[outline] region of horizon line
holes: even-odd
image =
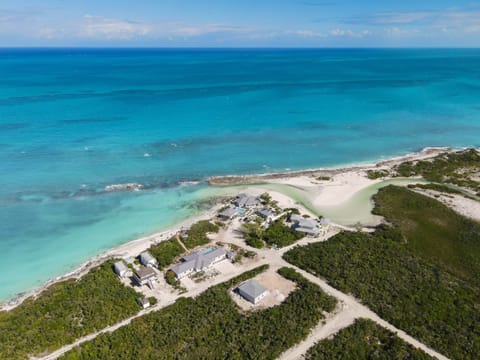
[[[7,49],[84,49],[107,50],[113,50],[117,49],[126,50],[139,50],[143,49],[160,50],[338,50],[387,49],[391,50],[400,49],[465,49],[480,50],[480,46],[418,46],[414,45],[410,46],[327,46],[323,47],[295,46],[103,46],[91,45],[81,46],[77,45],[53,46],[0,46],[0,50]]]

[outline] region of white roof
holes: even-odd
[[[331,224],[331,220],[327,218],[323,218],[320,220],[320,224],[323,225],[327,225]]]
[[[296,230],[296,231],[309,234],[318,234],[319,232],[320,231],[316,228],[312,228],[314,229],[307,227],[298,227],[294,229]]]
[[[236,203],[238,207],[253,206],[259,203],[259,201],[257,197],[248,194],[242,193],[240,193],[236,198]]]
[[[219,216],[230,217],[236,214],[237,212],[236,208],[230,207],[220,212]]]
[[[114,263],[114,267],[115,271],[119,273],[128,271],[129,270],[128,268],[123,261],[118,261]]]
[[[224,249],[218,248],[206,253],[200,251],[194,252],[183,257],[184,262],[181,263],[171,268],[172,271],[177,275],[194,270],[198,271],[205,268],[209,267],[214,261],[216,259],[220,257],[225,257],[226,253]]]
[[[151,252],[146,251],[140,254],[140,259],[142,263],[149,263],[153,262],[156,263],[156,259],[149,253]]]
[[[301,228],[308,228],[312,229],[316,228],[318,224],[317,223],[316,221],[311,219],[305,218],[301,216],[296,214],[292,214],[290,217],[290,220],[296,223],[297,223],[298,227]]]
[[[252,279],[250,280],[245,282],[238,287],[238,290],[254,299],[255,299],[263,294],[268,291],[263,285],[259,284],[256,280]]]
[[[275,214],[272,210],[267,208],[263,208],[257,212],[257,214],[265,218],[269,217],[270,216],[274,216]]]
[[[290,219],[292,222],[296,222],[305,219],[300,215],[296,214],[292,214],[290,217]]]

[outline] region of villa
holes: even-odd
[[[240,285],[237,289],[238,293],[245,299],[251,303],[256,304],[261,301],[264,297],[268,295],[268,290],[263,286],[256,281],[257,280],[252,279],[252,280],[247,281]]]
[[[264,219],[265,221],[269,222],[273,221],[276,215],[276,214],[273,210],[266,208],[260,209],[262,210],[257,211],[257,215]]]
[[[317,221],[310,219],[303,218],[302,216],[296,214],[292,214],[294,215],[291,215],[290,219],[294,224],[292,227],[294,230],[311,235],[316,235],[320,232],[319,227]]]
[[[126,266],[124,262],[120,260],[120,261],[115,262],[113,266],[115,273],[121,278],[127,277],[130,272],[129,268]]]
[[[236,216],[238,214],[237,210],[233,207],[228,207],[228,208],[219,213],[219,217],[223,220],[229,220]]]
[[[235,205],[240,208],[251,207],[255,206],[259,204],[260,204],[260,200],[257,197],[243,193],[240,193],[236,198],[234,202]]]
[[[141,286],[146,285],[151,285],[151,282],[156,278],[156,274],[154,270],[152,268],[148,267],[142,267],[142,268],[134,272],[134,278],[137,283]]]
[[[138,304],[144,309],[148,308],[151,305],[149,300],[147,298],[143,297],[139,297],[136,299]]]
[[[158,263],[156,259],[147,251],[146,251],[140,254],[140,260],[141,264],[147,267],[158,267]]]
[[[192,273],[205,270],[209,268],[216,263],[223,260],[227,257],[225,250],[217,248],[217,249],[210,248],[200,251],[194,252],[183,257],[182,260],[183,262],[171,268],[171,271],[173,271],[178,279],[182,278]]]
[[[320,221],[320,225],[326,227],[327,227],[331,225],[331,220],[330,220],[327,218],[321,218]]]

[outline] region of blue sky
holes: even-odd
[[[372,1],[360,0],[215,0],[208,1],[192,0],[1,0],[0,5],[0,46],[57,46],[208,47],[375,47],[435,46],[480,47],[480,1],[444,0],[395,0]]]

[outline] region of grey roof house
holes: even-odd
[[[120,260],[120,261],[115,262],[113,266],[115,273],[120,277],[122,278],[127,277],[130,271],[128,267],[126,266],[124,262]]]
[[[268,290],[262,285],[255,280],[253,279],[247,281],[240,285],[237,289],[238,293],[244,298],[254,304],[256,304],[262,300],[268,293]]]
[[[257,211],[257,215],[258,215],[264,219],[267,220],[272,220],[275,216],[276,215],[275,212],[270,209],[266,208],[264,208],[262,209]]]
[[[143,267],[138,270],[134,272],[134,278],[137,283],[141,286],[148,284],[150,280],[151,281],[156,277],[156,273],[155,272],[152,268],[147,267]]]
[[[140,254],[140,260],[141,264],[145,266],[156,267],[158,266],[158,263],[156,259],[147,251],[146,251]]]
[[[236,198],[234,202],[235,205],[241,208],[248,207],[257,206],[260,202],[258,198],[254,196],[243,193],[240,193]]]
[[[138,304],[144,309],[148,308],[151,305],[149,300],[147,298],[143,297],[139,297],[136,299]]]
[[[228,220],[233,218],[236,214],[237,216],[237,211],[236,209],[232,207],[229,207],[219,213],[219,217],[224,220]]]
[[[191,273],[201,271],[207,269],[216,263],[226,258],[226,252],[222,249],[219,248],[215,249],[208,249],[191,253],[187,255],[182,258],[183,262],[171,268],[171,269],[175,274],[177,278],[183,278]]]
[[[292,228],[296,230],[297,231],[312,235],[316,235],[318,234],[320,230],[319,229],[318,224],[315,220],[303,218],[302,216],[296,214],[292,214],[294,215],[291,215],[290,220],[295,223],[294,224]]]

